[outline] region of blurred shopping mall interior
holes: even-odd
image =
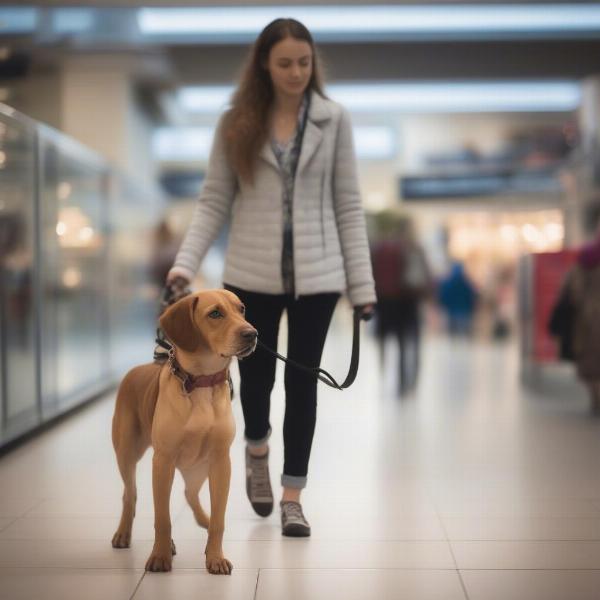
[[[0,598],[71,598],[78,581],[95,598],[203,597],[208,598],[356,598],[579,599],[600,597],[600,423],[571,362],[563,360],[547,325],[562,283],[581,246],[595,239],[600,221],[600,2],[329,2],[215,1],[48,0],[0,5]],[[129,367],[151,360],[160,292],[202,188],[217,119],[226,110],[250,45],[267,22],[284,15],[299,18],[313,33],[324,69],[327,95],[347,108],[351,116],[362,198],[371,243],[406,221],[427,262],[432,288],[421,304],[420,358],[411,357],[415,383],[403,389],[397,367],[402,351],[393,338],[377,340],[373,323],[364,324],[361,368],[356,386],[345,392],[324,391],[313,460],[316,484],[307,497],[316,532],[304,548],[282,541],[276,522],[257,521],[245,502],[240,399],[234,400],[238,431],[235,448],[230,547],[240,568],[226,584],[202,572],[200,532],[187,538],[184,529],[193,526],[175,491],[183,553],[170,581],[143,574],[145,544],[152,539],[148,456],[139,469],[145,496],[140,514],[140,556],[120,554],[109,545],[121,490],[110,442],[110,421],[116,386]],[[456,334],[444,309],[442,282],[459,263],[475,297],[471,323]],[[351,324],[347,302],[339,304],[321,365],[342,375],[349,359]],[[226,226],[201,266],[194,288],[220,287],[227,234]],[[279,380],[274,392],[275,423],[281,417],[283,388]],[[278,436],[273,455],[282,456]]]

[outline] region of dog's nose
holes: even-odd
[[[250,342],[254,341],[257,337],[257,331],[253,328],[248,328],[241,331],[241,337],[249,342]]]

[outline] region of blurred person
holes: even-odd
[[[158,284],[159,288],[163,286],[177,254],[181,241],[174,233],[166,218],[162,218],[157,225],[153,237],[153,247],[151,259],[151,271],[152,281]]]
[[[478,295],[476,289],[465,271],[463,264],[456,260],[452,265],[449,273],[440,281],[438,289],[438,300],[447,317],[448,332],[452,335],[469,335],[472,327],[472,322]]]
[[[511,332],[513,317],[515,313],[515,282],[514,269],[509,265],[503,265],[492,272],[492,280],[489,291],[491,304],[492,320],[491,331],[493,339],[500,340],[504,339],[510,336]]]
[[[578,375],[589,391],[591,412],[596,415],[600,415],[600,226],[595,239],[580,250],[576,263],[567,274],[561,293],[551,318],[550,326],[551,332],[561,337],[561,357],[574,360]]]
[[[340,294],[347,291],[351,303],[365,314],[372,313],[375,295],[364,215],[359,194],[350,118],[346,110],[325,96],[314,41],[306,27],[294,19],[278,19],[270,23],[257,38],[228,111],[221,118],[217,126],[204,186],[188,231],[167,278],[167,288],[185,289],[196,273],[209,248],[228,217],[232,216],[223,280],[226,288],[237,294],[245,305],[247,319],[258,331],[261,342],[276,349],[279,325],[283,310],[288,314],[288,358],[311,367],[319,366],[329,324]],[[300,502],[301,490],[306,486],[310,454],[316,422],[317,382],[315,376],[285,365],[284,461],[282,478],[281,517],[283,535],[308,537],[311,531]],[[239,364],[241,380],[240,393],[245,423],[247,495],[256,513],[265,517],[273,511],[273,494],[269,477],[270,397],[275,377],[275,358],[260,349]]]
[[[432,279],[424,251],[417,241],[412,221],[406,217],[400,217],[387,212],[380,214],[380,238],[372,247],[373,270],[378,301],[376,313],[376,335],[378,340],[381,369],[385,362],[385,343],[388,335],[396,336],[399,352],[398,379],[398,391],[400,395],[410,392],[416,387],[418,377],[420,353],[420,333],[421,329],[420,306],[422,301],[431,291]]]

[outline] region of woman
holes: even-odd
[[[288,357],[309,366],[318,366],[332,314],[340,294],[346,290],[353,305],[371,313],[375,297],[365,225],[358,189],[349,115],[340,106],[324,97],[313,39],[304,25],[292,19],[276,19],[265,28],[256,41],[229,110],[219,119],[204,186],[188,231],[166,283],[177,289],[193,279],[205,254],[230,214],[231,226],[223,279],[225,287],[236,293],[246,306],[246,315],[267,347],[276,348],[280,315],[286,309],[288,321]],[[286,366],[285,375],[284,466],[281,481],[283,492],[280,505],[283,535],[310,536],[310,527],[302,511],[300,495],[307,482],[308,466],[316,420],[316,377]],[[267,517],[274,507],[268,467],[270,395],[275,379],[275,358],[260,350],[239,364],[241,380],[240,393],[245,422],[247,493],[255,512]]]

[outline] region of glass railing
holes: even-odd
[[[141,189],[101,158],[71,139],[0,104],[0,447],[112,386],[129,366],[151,360],[159,284],[151,280],[152,235],[164,209],[163,200],[158,193]]]

